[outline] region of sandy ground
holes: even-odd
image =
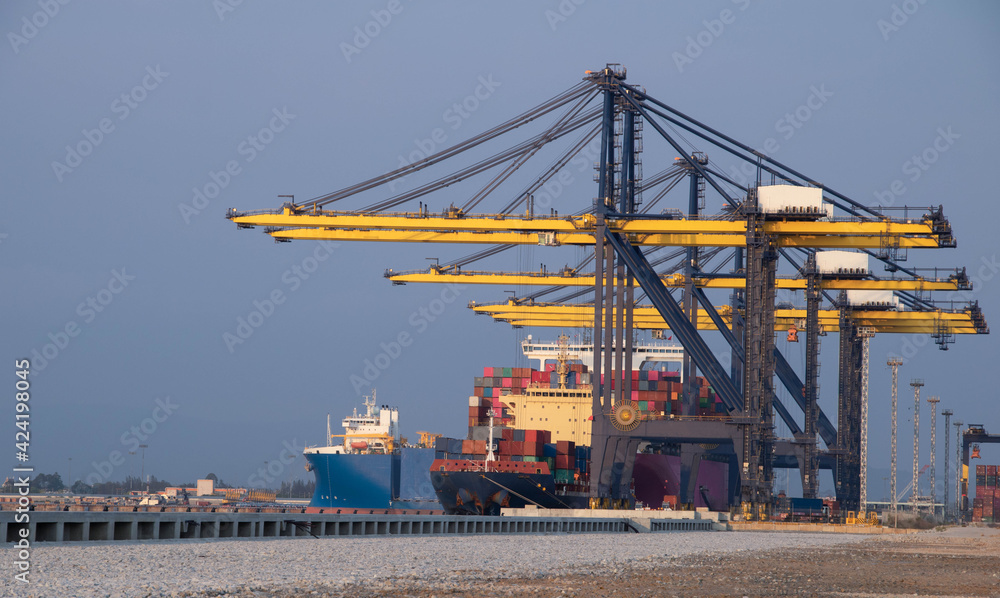
[[[821,549],[777,550],[721,555],[701,555],[670,562],[592,570],[563,576],[528,579],[479,579],[472,583],[430,579],[381,583],[378,587],[353,586],[326,595],[374,598],[391,597],[472,596],[509,597],[561,596],[586,598],[623,597],[703,597],[814,596],[818,597],[977,596],[1000,596],[1000,529],[966,527],[899,536],[872,537],[859,543]],[[306,596],[325,595],[314,590]]]

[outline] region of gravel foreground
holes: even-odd
[[[57,597],[330,597],[533,596],[576,596],[584,598],[619,596],[830,596],[878,597],[924,595],[951,596],[1000,596],[1000,530],[970,527],[900,536],[847,536],[827,534],[736,532],[682,532],[630,535],[593,534],[520,536],[342,538],[279,540],[182,541],[162,544],[100,543],[38,547],[31,550],[31,584],[14,582],[13,549],[1,550],[6,565],[0,590],[3,596]]]

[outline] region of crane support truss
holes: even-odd
[[[805,379],[804,431],[798,440],[803,446],[803,464],[800,469],[804,498],[815,499],[818,492],[818,459],[816,443],[816,429],[817,423],[820,338],[819,310],[822,298],[821,279],[816,267],[815,254],[810,254],[806,264],[806,334]]]
[[[744,511],[749,519],[766,519],[770,514],[772,500],[774,439],[772,398],[774,391],[775,274],[778,255],[773,237],[767,232],[766,217],[758,208],[755,194],[750,193],[747,200],[746,273],[746,309],[745,324],[744,413],[746,421],[742,426],[743,436],[743,448],[741,478],[741,497]]]
[[[849,314],[849,310],[846,306],[841,308],[839,356],[838,439],[836,450],[837,463],[835,481],[837,498],[843,509],[857,511],[860,506],[860,460],[861,380],[863,351],[862,340],[857,323]],[[841,303],[846,302],[845,292],[841,292]]]
[[[858,333],[862,340],[862,368],[860,401],[861,399],[859,467],[859,480],[860,484],[859,493],[859,513],[867,513],[867,495],[868,433],[869,377],[870,341],[875,333],[873,329],[862,327],[858,329]]]

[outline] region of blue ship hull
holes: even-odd
[[[386,455],[382,454],[326,454],[306,453],[305,457],[315,475],[316,488],[309,507],[364,509],[442,509],[430,481],[430,468],[434,458],[434,449],[404,448],[399,453]]]

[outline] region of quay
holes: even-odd
[[[530,509],[510,510],[518,512],[494,517],[431,514],[424,512],[395,512],[388,510],[349,509],[204,507],[109,507],[81,510],[71,505],[58,510],[29,510],[29,542],[60,543],[105,541],[163,541],[187,539],[224,539],[452,535],[594,533],[641,533],[675,531],[709,531],[726,528],[714,518],[700,517],[716,513],[675,512],[668,515],[655,511],[596,511],[558,515],[553,512],[529,513]],[[17,542],[24,524],[15,522],[15,511],[0,511],[0,536],[8,546]]]

